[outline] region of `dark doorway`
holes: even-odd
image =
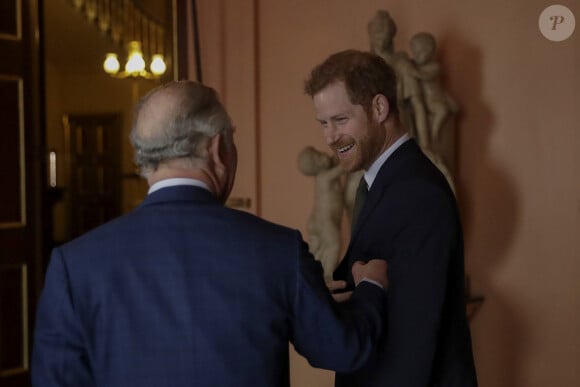
[[[121,113],[117,114],[67,115],[63,116],[63,123],[65,143],[65,163],[68,164],[69,191],[65,196],[69,199],[68,210],[69,238],[73,238],[121,214],[121,172],[120,157],[122,121]]]

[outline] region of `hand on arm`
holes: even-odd
[[[328,280],[326,284],[333,298],[337,302],[342,302],[346,301],[352,297],[352,291],[340,292],[343,288],[344,290],[347,286],[347,282],[342,280],[334,281],[336,280]]]
[[[386,315],[386,293],[376,285],[362,286],[354,290],[352,297],[348,303],[338,304],[332,300],[327,286],[332,286],[332,289],[343,289],[347,283],[343,281],[332,281],[330,285],[325,284],[320,263],[314,259],[308,251],[304,243],[299,261],[296,280],[290,282],[296,285],[294,290],[292,330],[291,339],[297,352],[306,357],[311,365],[320,368],[330,369],[341,372],[350,372],[363,366],[372,353],[374,345],[382,333]]]
[[[387,264],[385,260],[379,259],[373,259],[368,262],[356,261],[353,265],[352,272],[356,287],[364,279],[377,284],[386,289],[388,285],[387,272]],[[350,291],[340,292],[347,287],[347,282],[342,280],[331,280],[326,282],[326,284],[333,297],[336,302],[343,302],[349,300],[354,292]]]

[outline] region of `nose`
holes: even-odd
[[[327,145],[331,145],[337,141],[338,135],[336,128],[336,125],[333,123],[328,123],[324,128],[323,135],[327,144]]]

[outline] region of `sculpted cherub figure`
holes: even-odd
[[[403,51],[394,51],[394,40],[397,30],[396,25],[389,12],[384,10],[378,10],[367,26],[370,43],[371,52],[381,56],[395,71],[398,77],[397,88],[399,108],[403,122],[407,128],[411,131],[420,145],[424,148],[428,148],[428,126],[426,109],[419,80],[413,74],[414,65],[408,55]]]
[[[442,128],[449,117],[458,112],[458,107],[456,103],[446,91],[442,87],[439,80],[440,76],[440,64],[435,60],[436,42],[432,34],[423,32],[414,35],[410,41],[410,49],[415,67],[409,70],[410,74],[418,79],[422,88],[426,111],[420,112],[420,114],[428,113],[428,117],[419,121],[424,121],[429,122],[430,131],[429,132],[431,141],[435,141],[439,136]]]
[[[381,56],[395,71],[397,75],[397,95],[400,115],[402,123],[416,140],[426,154],[439,168],[453,187],[453,176],[447,164],[454,158],[454,149],[452,116],[458,112],[458,106],[448,93],[440,86],[440,64],[435,60],[436,44],[434,37],[427,33],[421,33],[414,35],[410,42],[410,55],[403,51],[394,51],[394,39],[397,32],[397,27],[389,12],[385,10],[378,10],[367,26],[371,52]]]
[[[362,169],[358,171],[351,172],[346,175],[344,186],[344,197],[345,207],[346,213],[351,225],[353,213],[354,207],[354,203],[356,199],[356,193],[362,176],[364,172]]]
[[[307,224],[308,238],[310,250],[315,257],[323,266],[325,277],[330,278],[339,260],[341,251],[341,220],[344,207],[343,192],[340,178],[344,171],[332,157],[308,145],[300,153],[298,157],[298,168],[305,176],[313,176],[315,180],[315,198],[313,208]]]

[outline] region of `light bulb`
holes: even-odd
[[[146,65],[140,48],[140,43],[136,41],[129,42],[129,54],[127,62],[125,66],[125,71],[133,75],[138,75],[145,70]]]
[[[120,64],[118,60],[117,54],[113,53],[106,53],[106,58],[103,64],[104,71],[109,74],[115,74],[119,71],[120,67]]]
[[[157,76],[159,76],[165,73],[166,69],[166,65],[161,54],[156,54],[152,56],[152,60],[150,65],[150,69],[153,74]]]

